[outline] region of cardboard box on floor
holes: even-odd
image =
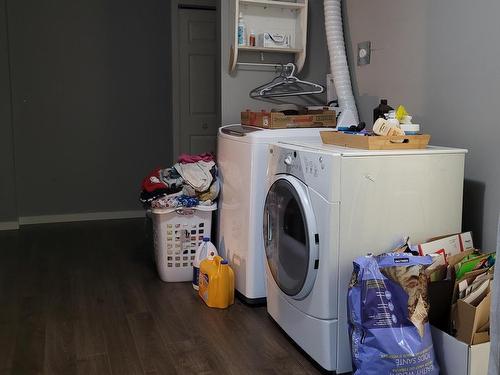
[[[429,318],[430,323],[436,327],[451,334],[452,328],[456,330],[456,338],[461,341],[467,344],[478,344],[491,340],[488,333],[491,299],[489,288],[477,305],[472,305],[461,300],[457,300],[458,294],[458,281],[455,276],[455,265],[467,256],[474,252],[474,250],[468,250],[452,256],[448,257],[451,273],[447,279],[429,283],[428,288],[428,292],[430,305]],[[467,279],[470,285],[472,280],[480,274],[488,272],[487,268],[467,273],[462,279]]]
[[[455,266],[475,251],[472,240],[471,232],[467,232],[433,239],[425,244],[419,245],[419,253],[424,254],[438,252],[446,255],[446,261],[449,265],[447,279],[429,283],[429,297],[430,305],[429,320],[432,325],[432,333],[435,352],[440,366],[442,375],[487,375],[488,367],[490,346],[488,329],[489,325],[490,303],[490,294],[488,294],[475,306],[466,303],[458,299],[458,282],[456,278]],[[488,271],[483,269],[467,273],[462,279],[466,278],[471,281],[480,274]],[[452,320],[457,331],[456,338],[449,334],[452,329]]]
[[[456,331],[456,338],[461,341],[470,345],[478,344],[490,341],[489,330],[489,323],[491,300],[491,294],[488,287],[487,295],[475,306],[459,299],[453,308],[452,318]]]
[[[456,283],[454,271],[454,266],[467,256],[474,252],[474,250],[467,250],[454,255],[448,256],[447,259],[451,272],[447,279],[429,283],[428,288],[429,304],[430,302],[429,320],[431,324],[449,333],[451,329],[451,322],[450,315],[456,292]]]
[[[447,255],[445,256],[455,255],[460,253],[466,251],[474,249],[471,232],[464,232],[451,235],[444,236],[433,238],[429,240],[425,243],[418,245],[418,250],[421,255],[436,253],[442,253]]]
[[[438,363],[440,367],[440,375],[487,375],[488,369],[490,346],[490,342],[474,345],[469,345],[442,331],[435,327],[431,328],[434,348]]]

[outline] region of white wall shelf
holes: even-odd
[[[229,71],[233,73],[241,59],[240,52],[253,53],[251,52],[260,53],[260,61],[264,64],[272,63],[277,61],[266,61],[266,54],[273,54],[277,53],[290,55],[290,59],[285,62],[295,62],[298,73],[302,69],[306,56],[307,34],[307,22],[308,0],[285,1],[269,0],[231,0],[230,21],[233,27],[231,38],[230,56],[229,63]],[[260,36],[263,32],[288,34],[290,36],[291,44],[289,48],[284,48],[263,47],[260,43]],[[247,28],[245,45],[238,45],[238,22],[240,12]],[[252,30],[255,34],[256,38],[256,46],[248,46],[248,36]]]
[[[239,51],[249,51],[264,52],[291,53],[298,53],[302,52],[302,49],[290,48],[265,47],[243,46],[238,46]]]
[[[240,0],[240,4],[243,5],[257,5],[265,7],[273,7],[285,9],[300,9],[305,7],[306,5],[305,3],[295,2],[284,1],[264,0]]]

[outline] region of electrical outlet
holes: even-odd
[[[370,41],[366,41],[364,42],[358,43],[357,64],[359,66],[370,64],[371,52],[371,43]]]

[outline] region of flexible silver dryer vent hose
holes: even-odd
[[[331,72],[333,76],[335,88],[338,98],[340,113],[337,123],[337,128],[343,128],[359,124],[359,119],[354,96],[352,90],[349,69],[347,62],[346,50],[344,41],[343,28],[341,9],[341,0],[324,0],[325,27],[330,60]]]

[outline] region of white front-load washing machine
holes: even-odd
[[[389,151],[366,151],[326,145],[318,143],[273,144],[269,148],[268,191],[264,205],[263,232],[266,261],[267,287],[267,309],[269,314],[298,345],[324,369],[341,373],[352,371],[346,307],[348,282],[352,273],[352,260],[369,252],[380,253],[389,250],[407,234],[416,243],[438,235],[458,232],[461,228],[463,183],[465,150],[431,147],[425,150]]]
[[[268,144],[282,140],[289,140],[316,141],[320,140],[319,131],[324,130],[332,130],[328,128],[312,128],[264,129],[236,124],[219,127],[218,139],[217,158],[221,183],[221,194],[219,200],[218,225],[218,236],[217,247],[222,256],[228,259],[235,274],[235,287],[240,298],[249,303],[260,303],[265,302],[266,293],[264,263],[264,254],[262,234],[262,215],[266,190],[266,176],[268,164]]]

